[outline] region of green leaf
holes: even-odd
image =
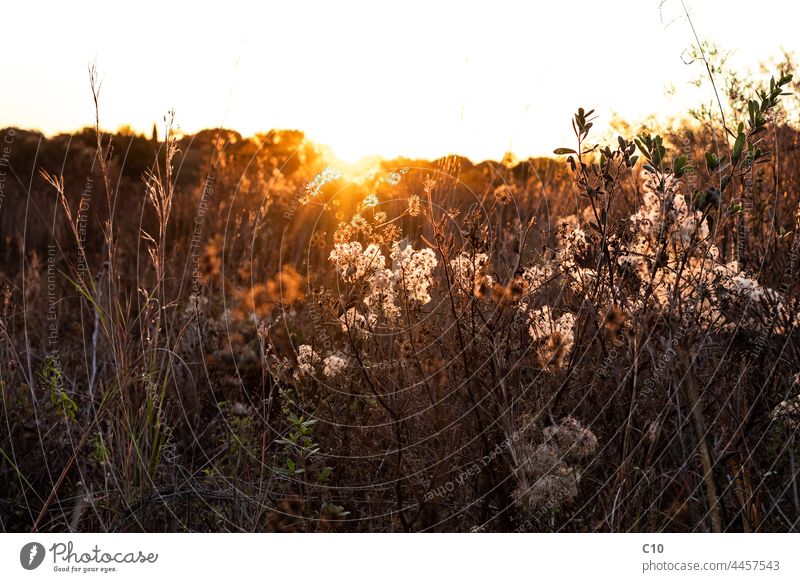
[[[739,133],[734,144],[732,155],[732,161],[734,165],[738,162],[741,156],[745,143],[745,136],[743,132],[740,123],[740,128]]]
[[[742,205],[737,202],[733,201],[731,201],[728,208],[728,213],[730,216],[734,216],[740,213],[743,209]]]
[[[676,177],[680,177],[693,168],[688,162],[686,155],[682,155],[677,157],[673,160],[673,172]]]
[[[552,152],[556,155],[576,154],[577,153],[575,150],[568,148],[557,148]]]
[[[713,172],[719,165],[720,161],[718,157],[713,152],[707,151],[705,155],[706,164],[709,172]]]

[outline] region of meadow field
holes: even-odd
[[[296,130],[274,130],[248,137],[224,128],[188,134],[177,131],[172,113],[149,135],[103,129],[103,97],[94,71],[90,80],[97,107],[96,125],[79,132],[49,136],[12,126],[0,131],[0,527],[1,531],[294,532],[797,532],[800,526],[796,432],[800,426],[799,257],[800,247],[800,160],[796,89],[788,64],[761,77],[721,84],[718,101],[664,128],[618,123],[620,132],[597,134],[590,105],[575,112],[573,143],[555,143],[552,157],[481,162],[453,155],[434,160],[376,158],[344,165]]]

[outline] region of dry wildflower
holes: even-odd
[[[380,203],[376,194],[371,194],[364,199],[361,204],[365,208],[371,208],[376,206]]]
[[[800,395],[789,400],[785,400],[779,403],[772,411],[770,416],[773,420],[782,422],[787,429],[794,431],[800,428]]]
[[[329,260],[334,263],[341,277],[347,282],[355,282],[374,272],[385,268],[385,259],[376,244],[370,244],[365,250],[359,241],[342,243],[335,243],[334,247],[329,256]]]
[[[555,321],[555,330],[549,337],[544,349],[543,356],[544,361],[549,363],[554,362],[558,367],[562,368],[565,366],[574,345],[574,330],[575,316],[570,313],[566,313]]]
[[[409,197],[408,202],[408,212],[410,216],[416,216],[420,215],[421,211],[421,201],[418,195],[414,194]]]
[[[422,305],[429,303],[431,299],[429,289],[433,282],[432,275],[433,271],[438,264],[435,254],[429,247],[416,252],[410,244],[401,242],[395,242],[391,255],[395,280],[405,292],[409,300]]]
[[[518,310],[523,314],[527,314],[530,309],[530,304],[535,298],[555,276],[555,270],[550,263],[544,263],[525,267],[519,280],[523,287],[522,294],[518,306]]]
[[[575,464],[589,456],[597,449],[597,440],[594,434],[572,417],[567,417],[559,425],[545,428],[543,432],[544,441],[537,445],[530,443],[522,446],[517,459],[519,486],[514,495],[517,504],[528,510],[556,510],[570,503],[577,497],[580,478],[580,468]]]
[[[393,286],[394,274],[391,269],[386,269],[386,260],[377,244],[371,243],[364,250],[360,242],[355,241],[347,243],[336,243],[328,258],[335,263],[337,270],[344,281],[352,283],[364,281],[368,283],[369,293],[362,301],[369,309],[370,316],[376,317],[382,313],[390,322],[396,320],[400,314],[399,309],[395,303],[395,291]]]
[[[326,245],[326,232],[322,231],[315,231],[312,236],[310,242],[310,246],[318,248],[324,248]]]
[[[513,193],[511,188],[507,184],[502,184],[494,190],[494,197],[497,203],[502,206],[512,203],[513,199]]]
[[[376,244],[370,243],[365,250],[358,241],[342,243],[336,243],[329,256],[343,280],[353,283],[362,281],[368,283],[368,293],[363,299],[371,320],[376,320],[381,314],[391,323],[400,317],[400,309],[396,303],[397,288],[404,290],[409,300],[422,305],[430,303],[429,289],[433,282],[432,273],[438,262],[432,250],[428,249],[417,251],[410,245],[396,242],[392,245],[392,269],[387,268],[386,259]]]
[[[724,265],[717,265],[713,270],[714,274],[707,277],[710,281],[708,285],[712,289],[711,296],[715,307],[724,300],[727,306],[728,322],[722,329],[731,329],[737,326],[748,328],[759,328],[768,309],[774,312],[771,317],[776,321],[776,331],[781,334],[786,332],[784,322],[788,319],[792,320],[792,325],[797,325],[797,319],[790,316],[788,309],[782,299],[781,294],[772,289],[762,286],[759,282],[740,270],[737,261],[732,261]],[[712,286],[715,281],[717,286]]]
[[[366,337],[370,332],[370,327],[375,323],[372,319],[368,320],[364,315],[358,312],[356,308],[351,307],[338,319],[341,323],[342,331],[351,333],[358,337]]]
[[[319,195],[323,186],[340,178],[342,174],[340,170],[330,167],[328,167],[314,177],[305,187],[305,195],[302,200],[303,203],[307,203],[310,199]]]
[[[369,293],[363,300],[364,305],[367,306],[370,316],[377,318],[381,314],[390,322],[396,321],[400,316],[400,309],[395,302],[394,275],[391,269],[380,268],[371,273],[369,280]]]
[[[557,255],[558,261],[563,271],[568,274],[579,268],[581,264],[586,262],[589,256],[591,247],[589,236],[578,225],[577,218],[573,215],[559,221],[559,250]]]
[[[402,168],[402,169],[390,172],[384,179],[385,182],[393,186],[399,184],[402,178],[402,176],[408,172],[408,168]]]
[[[631,218],[634,228],[652,244],[657,244],[666,238],[683,250],[693,243],[705,240],[708,236],[708,229],[700,211],[691,211],[681,191],[681,182],[671,174],[661,179],[653,174],[645,173],[643,180],[643,204]]]
[[[370,227],[366,220],[363,216],[359,214],[355,214],[350,221],[350,227],[356,231],[360,231],[367,232]]]
[[[570,271],[568,279],[570,289],[577,293],[585,293],[595,285],[597,278],[597,274],[595,270],[591,268],[576,267]]]
[[[656,307],[665,311],[675,305],[676,300],[683,304],[686,315],[690,314],[699,322],[716,331],[729,331],[738,326],[748,327],[757,325],[758,317],[744,315],[747,307],[757,307],[766,299],[777,299],[777,295],[740,271],[735,261],[727,264],[718,263],[720,252],[709,238],[708,227],[700,211],[692,211],[680,191],[681,182],[672,176],[660,177],[647,173],[643,180],[643,204],[629,219],[631,240],[615,238],[610,241],[618,264],[640,281],[641,290],[649,288]],[[632,305],[634,311],[642,311],[652,307],[635,300]],[[785,313],[785,307],[778,301],[778,312]]]
[[[574,332],[575,316],[571,313],[566,313],[555,319],[549,306],[543,306],[542,308],[528,312],[528,331],[533,341],[545,340],[538,353],[543,366],[555,365],[557,367],[564,367],[574,345]]]
[[[484,253],[475,253],[471,255],[466,252],[461,252],[455,259],[450,260],[450,266],[454,275],[454,285],[457,291],[463,294],[470,295],[481,293],[482,285],[489,287],[493,284],[493,278],[485,273],[488,266],[488,256]]]
[[[543,430],[544,442],[557,450],[562,458],[572,458],[579,461],[595,452],[598,443],[597,439],[593,432],[582,426],[580,422],[572,417],[566,417],[559,425],[547,427]]]
[[[530,294],[535,293],[544,287],[549,280],[553,278],[554,274],[554,270],[550,264],[539,264],[527,267],[523,271],[522,278],[526,287],[526,293]]]
[[[545,305],[542,308],[528,312],[528,328],[529,334],[534,341],[537,341],[548,337],[552,329],[551,323],[552,319],[551,311],[549,306]]]
[[[297,368],[295,376],[298,379],[308,376],[313,375],[314,369],[320,362],[320,357],[313,349],[310,345],[303,344],[298,347],[297,354]]]
[[[740,296],[747,300],[758,302],[765,298],[766,294],[764,288],[755,280],[744,275],[743,272],[725,279],[724,285],[727,290]]]
[[[332,379],[338,376],[347,368],[348,364],[346,359],[336,354],[331,354],[323,360],[323,373],[326,378]]]
[[[515,492],[515,498],[517,503],[524,508],[529,510],[546,509],[554,511],[565,505],[569,504],[578,496],[578,486],[580,478],[580,472],[575,468],[563,466],[559,466],[553,474],[547,474],[537,478],[531,486],[518,488]]]
[[[381,225],[380,230],[375,236],[376,241],[379,241],[381,245],[391,247],[395,241],[399,240],[401,233],[400,228],[394,224],[384,224],[386,225]]]

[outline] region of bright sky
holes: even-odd
[[[94,123],[86,64],[95,59],[102,77],[101,122],[109,130],[127,124],[146,132],[171,108],[185,132],[223,125],[248,135],[273,128],[299,129],[349,162],[365,155],[432,157],[454,152],[475,159],[500,159],[508,149],[521,157],[550,153],[556,147],[572,144],[569,119],[578,106],[597,109],[601,126],[615,110],[629,120],[655,112],[667,114],[698,104],[698,95],[687,88],[687,81],[702,72],[702,64],[683,65],[681,55],[693,41],[686,19],[672,21],[681,14],[680,0],[647,0],[536,2],[532,0],[345,2],[340,0],[188,3],[142,0],[135,2],[20,1],[4,3],[1,36],[0,126],[14,125],[52,133],[71,130]],[[700,37],[735,50],[738,64],[753,67],[785,48],[800,54],[797,26],[800,4],[784,0],[686,0]],[[664,88],[671,83],[679,90],[675,99],[666,99]]]

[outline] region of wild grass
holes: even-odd
[[[342,175],[299,132],[272,132],[247,139],[225,130],[178,137],[168,116],[160,140],[102,132],[100,88],[91,73],[97,116],[94,130],[44,141],[18,129],[13,164],[18,180],[3,209],[3,304],[0,334],[3,427],[0,431],[0,524],[5,531],[795,531],[800,521],[796,466],[800,361],[797,336],[800,175],[797,163],[798,132],[780,104],[792,78],[782,73],[745,101],[731,100],[733,126],[703,115],[662,136],[651,131],[595,142],[592,111],[579,110],[574,117],[575,143],[556,150],[557,159],[475,165],[461,158],[391,161],[362,176]]]

